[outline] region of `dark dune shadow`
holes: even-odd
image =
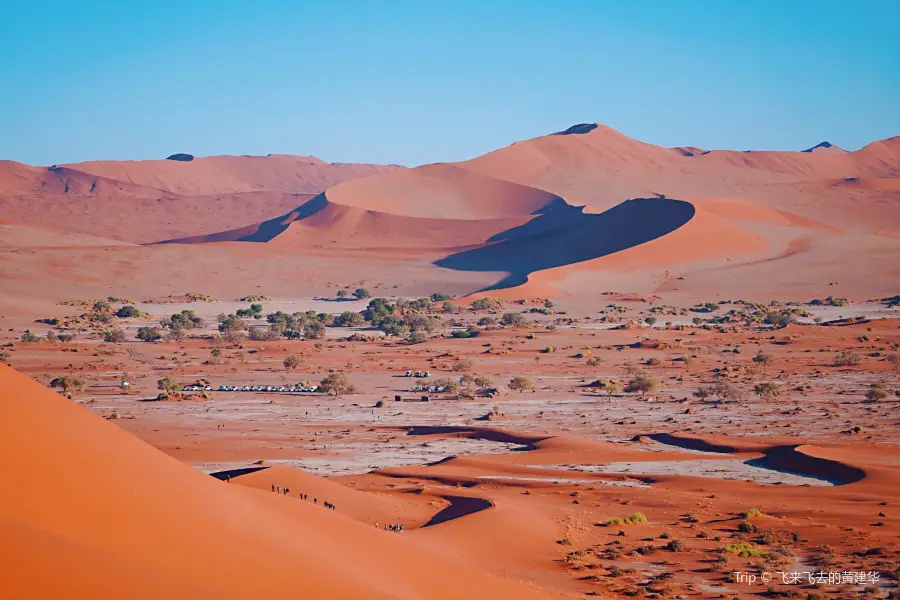
[[[480,427],[457,426],[449,425],[443,426],[437,425],[433,426],[424,425],[407,427],[407,435],[414,436],[448,434],[460,434],[468,438],[523,445],[533,449],[535,444],[551,436],[532,436],[525,434],[519,434],[499,429]]]
[[[270,468],[267,466],[254,466],[250,467],[246,467],[210,473],[210,476],[222,480],[248,474]]]
[[[583,123],[581,124],[577,124],[570,127],[563,131],[552,134],[554,135],[562,135],[585,134],[597,129],[598,125],[595,123]]]
[[[644,198],[628,200],[600,214],[585,214],[582,207],[572,207],[560,198],[535,212],[537,216],[529,222],[496,235],[489,239],[487,245],[463,251],[435,261],[434,265],[454,270],[483,272],[494,271],[508,272],[508,276],[496,284],[482,291],[510,287],[524,283],[530,273],[601,257],[633,247],[663,236],[681,227],[694,216],[695,208],[689,202],[660,198]]]
[[[490,508],[494,505],[489,501],[484,499],[458,496],[442,496],[451,503],[446,507],[437,513],[426,523],[421,527],[429,527],[482,511]]]
[[[286,215],[278,217],[256,224],[208,235],[196,236],[160,241],[153,244],[202,243],[238,241],[267,243],[285,231],[295,221],[305,219],[322,210],[329,204],[324,192],[312,198]]]
[[[801,475],[830,482],[835,485],[843,485],[856,482],[865,478],[867,474],[863,470],[841,462],[812,456],[797,450],[797,446],[792,445],[788,446],[777,446],[766,451],[763,457],[745,462],[755,467]]]
[[[699,438],[677,436],[667,433],[660,433],[656,434],[650,434],[643,436],[637,436],[631,441],[636,441],[638,437],[647,437],[661,443],[685,449],[705,452],[722,453],[726,454],[747,451],[747,449],[729,445],[715,444]]]

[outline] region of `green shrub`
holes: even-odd
[[[735,554],[745,558],[758,557],[762,557],[766,556],[766,551],[757,548],[752,544],[744,542],[739,542],[718,547],[714,551],[725,553]]]
[[[138,318],[144,315],[135,307],[130,305],[126,305],[121,307],[116,311],[115,316],[121,318]]]

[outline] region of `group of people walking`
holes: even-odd
[[[403,532],[405,527],[401,524],[384,524],[384,530],[386,531]],[[376,528],[379,528],[379,524],[376,520],[375,525]]]
[[[286,495],[290,495],[290,489],[285,487],[279,486],[272,484],[271,488],[274,493],[282,494]],[[331,510],[335,510],[336,506],[332,503],[327,501],[323,501],[323,506],[327,509]],[[308,494],[302,493],[298,494],[300,499],[306,501],[308,500]],[[314,504],[318,504],[318,498],[314,496],[313,500]]]

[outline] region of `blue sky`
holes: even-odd
[[[560,130],[579,122],[602,122],[640,140],[661,144],[740,149],[802,149],[826,139],[850,150],[900,132],[900,1],[712,0],[691,2],[586,0],[489,0],[266,2],[221,1],[83,2],[50,1],[5,3],[0,10],[0,158],[44,165],[92,159],[155,159],[178,151],[198,154],[313,154],[326,160],[413,164],[468,158],[522,139]]]

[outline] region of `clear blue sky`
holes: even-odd
[[[741,149],[803,149],[825,139],[852,150],[874,140],[900,134],[900,0],[711,0],[694,2],[586,0],[257,1],[65,1],[3,2],[0,20],[0,157],[42,165],[92,159],[158,158],[178,151],[198,154],[313,154],[326,160],[413,164],[468,158],[522,139],[560,130],[579,122],[602,122],[636,138],[659,144]]]

